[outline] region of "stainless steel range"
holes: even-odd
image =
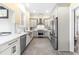
[[[45,33],[46,32],[42,30],[38,30],[38,37],[44,37]]]

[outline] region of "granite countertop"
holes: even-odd
[[[16,33],[14,34],[12,34],[4,36],[0,36],[0,45],[1,45],[8,42],[21,36],[25,34],[28,34],[26,33],[18,33],[20,34]]]

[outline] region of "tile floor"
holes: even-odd
[[[24,55],[73,55],[73,53],[72,52],[68,52],[62,51],[64,52],[59,52],[56,50],[54,50],[48,38],[34,38],[27,48],[25,50],[23,54]]]

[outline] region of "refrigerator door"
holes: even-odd
[[[58,43],[57,38],[56,38],[52,36],[52,38],[51,42],[54,49],[57,50],[58,48]]]
[[[52,21],[52,39],[51,40],[53,48],[57,50],[58,48],[58,18],[56,18],[56,19]]]
[[[54,21],[53,19],[52,26],[52,31],[55,37],[58,37],[58,19],[57,17]]]

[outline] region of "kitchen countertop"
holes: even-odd
[[[28,34],[26,33],[18,33],[20,34],[16,33],[15,34],[11,34],[6,36],[0,36],[0,45],[4,44],[8,42],[21,36],[25,34]]]

